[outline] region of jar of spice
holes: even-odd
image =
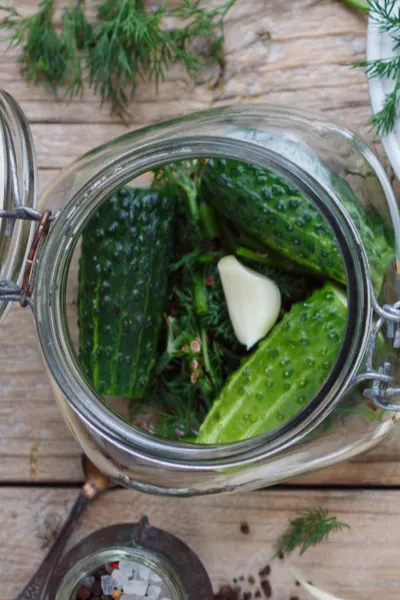
[[[0,149],[4,158],[1,178],[0,311],[2,317],[13,300],[31,308],[53,393],[66,420],[90,460],[120,484],[151,493],[189,495],[258,488],[344,460],[374,446],[395,427],[400,404],[397,369],[400,340],[399,264],[400,220],[395,199],[384,170],[368,147],[346,129],[300,112],[267,105],[238,106],[208,111],[131,132],[91,152],[60,173],[57,179],[37,203],[37,179],[33,147],[27,123],[14,100],[4,92],[0,97]],[[257,434],[227,443],[217,441],[226,424],[220,406],[227,398],[219,396],[208,423],[216,436],[199,435],[198,440],[167,440],[129,422],[105,402],[82,367],[71,336],[66,309],[66,291],[71,262],[82,233],[91,218],[110,194],[139,176],[167,164],[194,159],[218,161],[225,168],[229,161],[250,165],[261,186],[265,172],[274,174],[274,196],[290,190],[289,202],[275,202],[271,223],[305,198],[311,207],[274,234],[277,248],[283,239],[293,244],[290,258],[304,265],[308,256],[320,256],[321,263],[327,259],[326,239],[335,239],[346,285],[344,330],[332,330],[315,303],[303,305],[311,309],[312,337],[296,336],[303,326],[295,326],[285,345],[298,349],[279,358],[279,376],[271,372],[281,348],[275,348],[257,362],[257,393],[245,389],[253,381],[251,368],[242,368],[237,388],[229,409],[232,428],[238,431],[252,421]],[[218,189],[214,203],[218,211],[220,202],[230,220],[245,221],[244,203],[261,201],[254,191],[247,198],[240,177],[226,196],[217,186],[228,181],[226,173],[213,181],[209,194]],[[288,418],[275,408],[276,425],[267,431],[256,430],[268,411],[267,401],[274,381],[282,385],[282,401],[295,391],[298,404]],[[324,376],[306,346],[318,354],[322,338],[328,340],[320,354],[338,349]],[[262,236],[262,214],[269,211],[270,194],[246,230]],[[293,226],[311,231],[306,248],[292,232]],[[327,276],[340,279],[334,259]],[[294,365],[289,359],[296,354],[305,360]],[[241,424],[235,423],[236,406],[241,410]],[[292,369],[305,375],[293,382]],[[320,220],[312,231],[307,223]],[[244,172],[237,166],[235,176]],[[332,301],[331,291],[324,298]],[[314,391],[305,395],[301,389]]]
[[[48,591],[49,600],[87,600],[98,598],[106,600],[136,600],[147,598],[154,600],[212,600],[213,596],[210,580],[201,562],[191,549],[180,540],[167,532],[151,526],[145,516],[138,523],[132,524],[127,523],[110,526],[95,532],[82,540],[66,554],[51,575]]]

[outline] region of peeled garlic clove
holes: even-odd
[[[233,256],[226,256],[219,261],[218,267],[231,321],[237,339],[249,349],[267,334],[273,326],[278,318],[281,306],[281,295],[278,286],[270,279],[244,266]]]
[[[308,583],[304,577],[300,574],[297,571],[293,570],[296,579],[305,590],[310,594],[311,598],[318,600],[344,600],[344,599],[324,591]]]

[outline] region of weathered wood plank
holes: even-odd
[[[308,97],[293,98],[293,103],[316,110],[320,95],[334,101],[343,96],[343,88],[354,84],[366,87],[362,70],[350,70],[347,65],[363,56],[365,45],[365,18],[337,2],[314,3],[307,0],[287,1],[252,2],[250,11],[248,0],[239,0],[228,15],[225,30],[225,65],[223,75],[214,69],[207,70],[208,80],[201,84],[194,85],[178,65],[173,67],[160,87],[157,96],[153,84],[144,84],[139,86],[132,104],[132,124],[148,123],[209,107],[214,102],[239,102],[261,96],[264,101],[277,102],[283,105],[290,99],[279,96],[289,91],[309,90]],[[98,99],[88,90],[83,100],[76,99],[69,105],[52,99],[44,88],[27,84],[21,79],[16,62],[17,51],[11,51],[0,56],[0,68],[3,86],[10,90],[20,102],[32,122],[118,122],[117,118],[109,115],[107,106],[100,108]],[[29,1],[15,3],[23,13],[32,11],[36,3]]]
[[[233,577],[253,575],[258,581],[258,571],[267,564],[271,565],[271,582],[274,600],[287,600],[292,596],[298,596],[299,600],[306,600],[306,596],[295,586],[289,568],[294,566],[302,570],[315,584],[348,599],[369,600],[380,597],[390,600],[398,600],[400,586],[398,576],[398,543],[396,532],[400,527],[400,493],[387,491],[384,495],[378,492],[323,492],[319,491],[261,492],[225,496],[184,499],[164,498],[141,495],[131,491],[116,490],[96,500],[84,516],[74,537],[73,543],[97,529],[114,523],[133,522],[145,513],[154,526],[164,528],[181,538],[196,552],[203,562],[216,590],[220,585],[232,583]],[[43,532],[46,518],[57,516],[63,521],[78,491],[74,490],[2,488],[0,492],[3,519],[0,531],[0,600],[11,599],[29,578],[44,554],[37,532]],[[294,555],[282,561],[271,561],[274,543],[287,526],[288,521],[301,509],[324,506],[341,520],[350,524],[351,530],[338,533],[329,541],[309,550],[301,557]],[[250,531],[248,535],[241,534],[240,524],[244,521],[249,524]]]
[[[348,68],[350,63],[364,56],[366,17],[333,0],[318,2],[311,0],[238,0],[226,22],[226,61],[225,72],[215,85],[219,73],[213,73],[211,80],[194,85],[177,65],[168,73],[157,97],[152,84],[139,85],[132,107],[132,129],[167,118],[214,106],[263,101],[321,111],[329,118],[356,130],[369,140],[366,124],[370,114],[366,80],[361,70]],[[52,398],[35,338],[31,315],[26,311],[15,309],[2,327],[0,340],[0,481],[79,481],[81,476],[78,446],[65,426]],[[31,123],[38,154],[41,189],[49,184],[59,168],[65,166],[89,149],[127,131],[126,127],[109,114],[108,107],[100,108],[99,100],[88,90],[82,99],[76,99],[69,105],[52,97],[41,87],[27,85],[20,76],[16,62],[16,52],[0,54],[1,84],[20,101]],[[301,479],[302,482],[371,485],[398,485],[400,480],[400,436],[355,461]],[[35,0],[21,0],[13,4],[26,15],[37,6]]]

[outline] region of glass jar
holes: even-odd
[[[126,523],[114,525],[96,531],[82,540],[67,553],[53,571],[49,582],[48,595],[49,600],[79,600],[81,586],[87,591],[93,582],[94,576],[101,583],[105,597],[112,597],[104,587],[111,584],[111,589],[123,589],[124,593],[121,598],[149,598],[156,600],[212,600],[214,596],[208,575],[199,559],[190,548],[180,540],[166,531],[151,527],[146,517],[142,517],[140,521],[134,524]]]
[[[276,483],[309,471],[323,468],[369,449],[391,431],[396,423],[400,391],[395,384],[400,342],[399,277],[400,220],[395,198],[383,169],[370,149],[347,130],[301,112],[268,105],[252,105],[211,110],[129,133],[92,151],[63,171],[40,199],[38,213],[31,212],[31,217],[39,221],[26,266],[13,276],[14,282],[2,282],[2,301],[18,300],[32,307],[45,363],[54,395],[66,420],[86,454],[102,471],[124,485],[146,492],[175,495],[193,495],[255,488]],[[80,234],[94,211],[113,189],[157,166],[194,157],[221,157],[239,160],[272,170],[285,177],[307,196],[328,222],[341,252],[347,279],[348,309],[347,323],[339,356],[327,380],[315,396],[289,421],[273,431],[245,441],[222,445],[200,445],[167,441],[130,425],[106,408],[84,375],[72,343],[67,322],[65,293],[70,262]],[[379,296],[375,295],[361,233],[342,204],[344,186],[351,190],[353,200],[382,215],[393,234],[393,260],[387,269]],[[8,122],[7,112],[16,105],[3,93],[1,107],[3,133],[11,158],[16,153],[11,142],[17,135]],[[34,189],[34,161],[26,151],[24,167],[32,179],[24,181],[24,195],[30,200]],[[4,207],[14,202],[17,217],[21,215],[19,196],[6,184]],[[19,127],[27,147],[28,126],[22,120]],[[18,241],[22,257],[27,249]],[[12,173],[14,160],[9,162],[8,173]],[[376,349],[377,338],[386,340]],[[16,286],[23,279],[21,290]]]

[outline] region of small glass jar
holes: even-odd
[[[48,593],[49,600],[79,600],[82,585],[87,596],[94,576],[102,587],[102,594],[109,598],[115,589],[118,598],[147,598],[153,600],[210,600],[214,598],[210,580],[201,562],[191,549],[180,540],[167,532],[151,526],[145,516],[138,523],[132,524],[128,523],[113,525],[97,531],[82,540],[67,553],[53,571],[49,582]],[[104,587],[112,585],[109,591]],[[121,597],[119,590],[124,593]],[[97,590],[92,595],[96,596]]]
[[[203,112],[129,133],[89,153],[63,171],[40,199],[38,212],[29,215],[39,221],[26,263],[29,228],[26,221],[17,222],[16,217],[27,218],[36,196],[36,178],[32,146],[27,125],[12,99],[3,93],[0,104],[3,144],[10,159],[6,171],[3,208],[14,206],[14,218],[4,219],[3,227],[14,224],[12,238],[19,251],[17,260],[5,251],[3,263],[11,264],[0,288],[4,306],[13,299],[31,305],[46,366],[54,395],[68,424],[87,455],[102,471],[123,485],[147,492],[177,495],[190,495],[259,488],[347,459],[372,447],[394,428],[397,418],[399,389],[395,384],[400,342],[399,277],[400,219],[394,195],[383,169],[370,149],[347,130],[297,111],[266,105],[230,107]],[[315,396],[289,421],[274,431],[237,443],[209,446],[167,441],[131,425],[106,408],[84,375],[71,340],[67,322],[65,294],[71,258],[81,233],[94,211],[115,188],[158,166],[195,157],[221,157],[239,160],[272,170],[290,180],[320,211],[330,226],[342,255],[347,278],[348,318],[340,353],[328,378]],[[387,269],[379,296],[375,295],[361,233],[342,204],[343,184],[347,184],[357,202],[382,215],[393,234],[393,260]],[[23,174],[19,186],[14,182],[16,164]],[[375,348],[377,337],[386,339],[379,351]],[[18,203],[28,206],[24,214]]]

